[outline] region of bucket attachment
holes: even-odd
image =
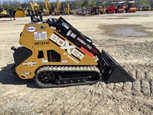
[[[129,82],[127,81],[131,82],[133,82],[136,80],[129,74],[127,74],[129,73],[125,71],[123,67],[121,67],[121,65],[114,60],[108,53],[103,50],[102,49],[102,53],[101,53],[103,61],[104,61],[106,68],[105,66],[104,72],[102,76],[103,79],[105,83],[114,83],[125,82]]]

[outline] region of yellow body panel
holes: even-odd
[[[37,69],[42,66],[47,65],[54,65],[52,66],[61,65],[97,65],[97,61],[90,55],[82,50],[71,42],[66,39],[66,38],[62,36],[58,33],[48,26],[48,24],[44,24],[40,23],[42,24],[26,24],[23,30],[21,37],[19,41],[19,44],[31,50],[32,51],[32,55],[19,65],[16,67],[16,71],[20,78],[25,79],[29,79],[33,78]],[[61,61],[57,62],[49,62],[48,59],[47,54],[47,50],[53,50],[57,52],[61,55]],[[70,48],[69,50],[67,49],[63,49],[51,40],[57,38],[62,41],[57,42],[65,46],[66,42],[70,45],[68,46],[73,46],[76,48]],[[38,51],[43,51],[44,53],[44,57],[42,58],[38,58]],[[77,55],[74,56],[69,53],[70,50],[71,53],[74,52],[72,53]],[[22,74],[26,72],[28,72],[31,74]],[[77,52],[81,52],[81,55],[78,55],[77,54],[80,54]],[[60,42],[63,41],[62,43]],[[77,56],[79,57],[75,57]],[[26,62],[26,66],[25,64]]]
[[[7,14],[6,10],[3,9],[5,8],[1,8],[2,12],[0,12],[0,14],[5,14],[3,15]]]
[[[100,13],[103,14],[105,13],[105,11],[103,7],[101,6],[98,7]]]
[[[7,14],[6,10],[2,10],[4,11],[0,14]]]
[[[44,0],[45,6],[45,7],[44,11],[43,11],[45,15],[50,15],[52,11],[51,10],[51,5],[49,1],[50,0]]]
[[[16,17],[25,17],[27,15],[27,11],[26,10],[18,9],[17,11],[16,9],[15,16]]]

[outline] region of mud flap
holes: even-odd
[[[104,61],[105,65],[104,72],[102,76],[103,79],[105,83],[112,83],[127,82],[134,82],[135,80],[124,68],[111,57],[108,53],[103,50],[102,49],[102,53],[101,53],[103,61]]]

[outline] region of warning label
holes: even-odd
[[[47,39],[47,35],[46,32],[34,32],[34,36],[35,40],[46,40]]]

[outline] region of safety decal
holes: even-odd
[[[33,66],[37,65],[37,62],[33,62],[35,61],[31,62],[33,61],[29,62],[23,62],[22,65],[25,66]]]
[[[69,29],[69,26],[65,23],[63,21],[62,25],[67,29]]]
[[[67,63],[69,61],[67,60],[61,60],[62,63]]]
[[[31,74],[31,72],[22,72],[22,74],[27,75]]]
[[[71,37],[74,38],[77,36],[76,34],[71,31],[73,30],[69,30],[66,35]]]
[[[34,32],[34,36],[35,40],[46,40],[47,38],[47,33],[45,32]]]
[[[47,63],[49,61],[46,59],[42,59],[42,63]]]

